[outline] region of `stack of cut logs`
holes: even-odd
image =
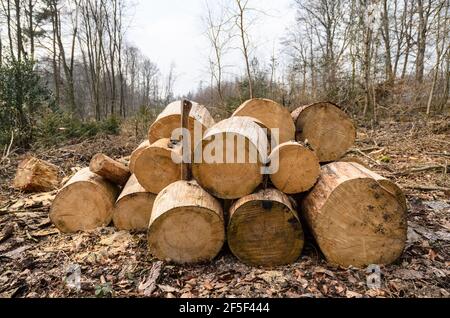
[[[407,232],[405,196],[396,185],[354,161],[342,159],[355,142],[356,130],[350,118],[336,105],[326,102],[300,107],[291,113],[284,107],[268,99],[252,99],[240,106],[229,119],[216,123],[204,106],[188,101],[179,101],[168,105],[151,126],[146,140],[133,152],[127,166],[101,154],[94,156],[90,165],[73,176],[59,192],[55,199],[50,212],[51,221],[63,232],[83,231],[109,225],[112,221],[119,230],[147,230],[149,251],[155,258],[176,263],[192,263],[212,260],[220,252],[226,240],[233,254],[244,263],[258,266],[275,266],[295,262],[301,254],[304,243],[304,229],[309,229],[328,262],[344,266],[360,266],[391,263],[400,256],[404,248]],[[182,127],[188,129],[193,137],[200,132],[202,141],[195,144],[195,138],[175,139],[171,136],[174,130]],[[188,146],[191,154],[210,155],[215,160],[200,160],[188,165],[185,160]],[[244,140],[243,144],[226,142],[221,151],[212,145],[217,137]],[[262,169],[270,167],[277,157],[278,167],[271,173],[264,174]],[[278,145],[271,142],[274,132],[278,138]],[[257,160],[248,159],[256,152]]]

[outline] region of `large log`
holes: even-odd
[[[103,154],[100,153],[95,155],[92,159],[90,163],[90,171],[120,186],[124,186],[127,182],[131,174],[129,169],[123,164]]]
[[[59,170],[57,166],[34,157],[29,157],[20,162],[13,183],[13,187],[24,192],[46,192],[54,190],[58,188],[59,182],[58,174]]]
[[[139,157],[143,150],[150,146],[150,142],[147,140],[146,140],[143,142],[132,152],[129,163],[129,168],[132,174],[133,172],[134,174],[134,169],[135,163],[138,157]]]
[[[114,204],[119,193],[119,188],[112,183],[90,171],[89,168],[84,168],[74,175],[58,193],[54,200],[50,210],[49,216],[51,220],[60,231],[65,233],[92,230],[98,227],[107,226],[111,221]]]
[[[132,175],[123,190],[116,202],[113,214],[113,223],[117,229],[130,231],[131,230],[147,230],[149,224],[151,213],[156,195],[145,190],[139,183],[134,174]]]
[[[405,199],[401,191],[396,185],[356,163],[344,162],[336,162],[322,167],[322,172],[317,184],[302,202],[302,211],[315,238],[327,260],[333,263],[343,266],[364,266],[372,264],[390,264],[400,257],[405,246],[407,234],[406,206]]]
[[[276,266],[288,264],[295,262],[300,256],[304,243],[304,239],[302,227],[296,211],[293,207],[288,196],[275,189],[266,189],[244,197],[234,203],[230,210],[230,216],[227,233],[228,243],[231,250],[236,257],[246,264],[260,266]]]
[[[223,214],[222,208],[218,200],[213,197],[199,186],[195,181],[177,181],[164,189],[157,197],[154,203],[148,231],[148,242],[150,253],[159,259],[166,261],[178,263],[193,263],[212,260],[220,251],[224,243],[225,236]]]
[[[295,140],[295,127],[288,109],[277,103],[268,99],[254,98],[256,99],[251,99],[243,103],[233,114],[233,116],[247,116],[255,118],[262,123],[262,124],[270,129],[279,129],[279,143],[282,143]]]
[[[288,194],[295,194],[305,192],[311,189],[316,182],[320,174],[320,166],[319,161],[315,153],[304,146],[296,142],[287,142],[280,145],[273,150],[269,158],[273,166],[275,167],[275,161],[278,160],[278,170],[269,176],[273,184],[278,190]]]
[[[267,161],[267,150],[268,144],[267,137],[263,130],[254,121],[247,117],[233,117],[220,122],[207,131],[203,140],[198,146],[195,151],[196,156],[203,153],[200,163],[196,157],[192,167],[193,175],[200,185],[215,196],[224,199],[236,199],[246,195],[251,194],[262,181],[263,177],[261,169],[263,164]],[[221,145],[218,140],[223,140]]]
[[[330,162],[335,161],[343,157],[348,150],[352,147],[355,142],[356,136],[356,129],[350,117],[336,105],[328,102],[322,102],[300,107],[295,110],[291,114],[296,126],[297,133],[296,137],[297,141],[303,142],[307,141],[316,153],[321,162]]]
[[[160,139],[167,138],[171,139],[173,131],[178,128],[180,128],[181,114],[181,101],[177,101],[168,105],[151,126],[149,130],[148,137],[150,143],[153,143]],[[191,133],[191,150],[193,150],[195,146],[194,135],[195,122],[202,128],[201,135],[209,128],[212,127],[215,123],[208,110],[204,106],[194,102],[192,102],[192,108],[189,114],[189,130]],[[200,140],[202,136],[197,136],[198,140]]]
[[[181,179],[181,144],[170,141],[170,139],[165,138],[157,141],[148,147],[144,148],[136,160],[134,166],[134,173],[139,183],[148,191],[152,193],[157,194],[168,185]]]

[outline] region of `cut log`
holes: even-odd
[[[196,158],[192,166],[193,175],[200,185],[216,197],[224,199],[236,199],[252,193],[263,180],[262,169],[263,163],[267,162],[267,151],[268,143],[266,134],[254,121],[247,117],[233,117],[220,122],[207,131],[202,143],[199,144],[195,151]],[[201,157],[199,161],[197,157]]]
[[[227,233],[228,243],[231,250],[236,257],[243,262],[250,265],[261,266],[276,266],[289,264],[295,262],[300,256],[304,243],[304,239],[302,227],[298,216],[291,203],[288,196],[275,189],[266,189],[242,198],[233,204],[230,210],[230,218]]]
[[[76,173],[58,193],[51,207],[49,216],[51,220],[60,231],[66,233],[71,233],[79,231],[83,231],[92,230],[96,228],[109,225],[111,221],[115,201],[119,193],[119,188],[114,184],[85,168]]]
[[[156,195],[145,190],[139,183],[133,174],[125,186],[116,203],[113,214],[113,222],[116,228],[120,230],[124,230],[128,231],[133,230],[143,231],[148,229],[151,213]]]
[[[297,108],[292,114],[296,127],[297,133],[296,140],[302,142],[307,142],[316,153],[321,162],[330,162],[335,161],[343,157],[350,148],[354,145],[356,137],[356,130],[352,121],[348,115],[334,104],[326,102],[322,102]]]
[[[13,185],[14,188],[24,192],[46,192],[58,189],[59,181],[58,175],[59,169],[57,166],[34,157],[30,157],[23,160],[18,166]]]
[[[404,196],[396,185],[356,163],[344,162],[336,162],[322,167],[321,175],[317,184],[302,202],[302,210],[310,228],[319,246],[328,261],[343,266],[364,266],[372,264],[390,264],[400,257],[405,246],[407,234],[406,206]]]
[[[110,181],[111,182],[120,186],[124,186],[127,182],[130,176],[131,176],[130,171],[125,165],[103,154],[96,154],[92,159],[90,163],[90,171]]]
[[[280,145],[274,149],[269,158],[274,170],[276,166],[276,160],[278,160],[278,170],[269,176],[274,186],[279,190],[288,194],[295,194],[305,192],[311,189],[316,182],[320,174],[320,166],[319,161],[315,153],[304,146],[296,142],[288,142]]]
[[[129,168],[131,173],[134,173],[134,169],[135,163],[138,157],[139,157],[143,150],[150,146],[150,142],[147,140],[146,140],[143,142],[132,152],[129,163]]]
[[[245,102],[233,113],[233,116],[247,116],[252,117],[260,121],[265,126],[270,129],[279,128],[279,143],[282,143],[295,140],[295,127],[288,109],[277,103],[271,100],[256,98],[257,99],[252,99]]]
[[[151,126],[149,130],[148,138],[150,143],[154,143],[160,139],[167,138],[171,139],[174,130],[180,128],[181,114],[181,101],[177,101],[168,105]],[[204,106],[194,102],[192,102],[192,108],[189,114],[189,130],[191,133],[191,149],[193,152],[195,145],[194,134],[195,124],[202,128],[201,135],[209,128],[213,126],[215,123],[209,112]],[[201,136],[197,136],[197,140],[201,140]]]
[[[194,263],[212,260],[220,251],[224,243],[225,236],[223,214],[222,208],[218,200],[213,197],[199,186],[195,181],[177,181],[166,188],[158,195],[154,203],[148,231],[148,242],[150,253],[161,260],[178,263]]]
[[[169,141],[171,139],[161,139],[144,149],[136,160],[134,167],[134,173],[139,183],[148,191],[152,193],[157,194],[168,185],[181,179],[181,144]]]

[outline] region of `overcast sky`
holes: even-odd
[[[200,81],[209,82],[208,67],[208,58],[210,50],[209,42],[205,36],[205,28],[201,18],[205,15],[205,0],[134,0],[136,5],[133,11],[133,18],[128,33],[128,41],[137,46],[149,58],[158,65],[163,75],[167,74],[171,64],[174,63],[177,77],[175,84],[175,94],[183,95],[198,88]],[[279,51],[281,38],[287,29],[294,22],[295,12],[291,7],[292,0],[250,0],[251,6],[265,12],[267,14],[260,14],[257,23],[251,27],[250,31],[255,47],[254,54],[264,63],[268,62],[273,50]],[[228,55],[228,63],[242,65],[241,54],[236,50]],[[236,73],[236,70],[228,69],[229,77]],[[210,0],[210,3],[217,3],[217,0]],[[231,4],[233,0],[223,0]]]

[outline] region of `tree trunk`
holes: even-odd
[[[271,181],[277,189],[287,194],[295,194],[305,192],[311,189],[318,179],[320,172],[320,166],[319,161],[315,153],[297,142],[287,142],[280,145],[273,150],[269,158],[272,168],[276,171],[270,177]]]
[[[125,186],[116,203],[113,215],[113,223],[118,230],[124,230],[128,231],[132,230],[136,230],[140,231],[147,230],[154,202],[156,195],[148,192],[141,186],[133,174]]]
[[[33,157],[31,157],[24,160],[19,164],[14,181],[14,188],[24,192],[43,192],[52,191],[58,188],[59,184],[59,176],[58,178],[59,169],[57,166]]]
[[[146,140],[140,144],[132,153],[130,158],[129,167],[130,171],[133,173],[134,173],[134,169],[137,158],[141,155],[142,151],[150,146],[150,142],[147,140]]]
[[[149,146],[142,149],[140,154],[136,158],[133,169],[137,179],[142,186],[149,192],[157,194],[166,187],[172,183],[181,179],[181,144],[172,142],[168,137],[157,141]]]
[[[295,140],[295,127],[288,109],[271,100],[265,99],[251,99],[242,104],[233,114],[232,116],[245,116],[252,117],[260,121],[262,124],[270,129],[279,129],[279,138],[278,143],[283,143],[289,141]]]
[[[51,207],[49,216],[51,220],[60,231],[64,233],[73,233],[79,231],[86,231],[109,225],[111,221],[114,204],[119,193],[118,187],[99,176],[91,172],[88,167],[81,170],[71,178],[67,184],[63,187],[57,195]]]
[[[301,142],[305,142],[310,145],[318,157],[320,162],[328,162],[335,161],[341,158],[355,142],[356,138],[356,129],[350,117],[336,105],[328,102],[322,102],[300,107],[291,114],[296,124],[297,132],[297,141]]]
[[[306,197],[302,203],[302,210],[311,230],[321,250],[329,262],[346,267],[351,266],[359,267],[374,264],[390,264],[400,257],[405,246],[407,233],[406,204],[404,196],[396,185],[356,163],[342,162],[336,162],[322,167],[322,174],[316,186]]]
[[[120,186],[124,186],[127,182],[130,177],[130,170],[123,164],[114,160],[111,158],[103,154],[96,154],[92,159],[90,163],[90,168],[91,172],[95,173],[110,181],[111,182]]]
[[[181,101],[177,101],[168,105],[159,115],[155,121],[151,126],[149,130],[148,137],[150,143],[153,143],[160,139],[167,138],[171,138],[174,131],[180,127],[181,115]],[[202,129],[199,133],[203,134],[204,132],[215,124],[214,120],[207,109],[202,105],[192,102],[193,106],[189,115],[189,130],[191,134],[191,150],[195,146],[194,139],[194,130],[196,124]],[[199,141],[202,136],[196,136]]]
[[[262,173],[263,166],[267,161],[267,154],[268,144],[267,137],[262,128],[249,117],[232,117],[220,122],[208,130],[201,143],[199,143],[195,151],[195,161],[193,165],[193,175],[200,185],[206,189],[215,196],[224,199],[237,199],[241,197],[252,193],[263,180]]]
[[[230,209],[230,218],[227,230],[227,238],[228,244],[233,254],[241,261],[247,264],[255,266],[279,266],[293,263],[299,258],[304,244],[304,237],[301,223],[296,212],[291,203],[289,197],[275,189],[266,189],[244,197],[234,203]]]
[[[220,202],[204,190],[194,181],[179,181],[170,185],[158,195],[154,203],[148,233],[148,245],[151,254],[157,258],[166,261],[178,263],[194,263],[212,260],[219,252],[224,244],[225,236],[223,213]]]

